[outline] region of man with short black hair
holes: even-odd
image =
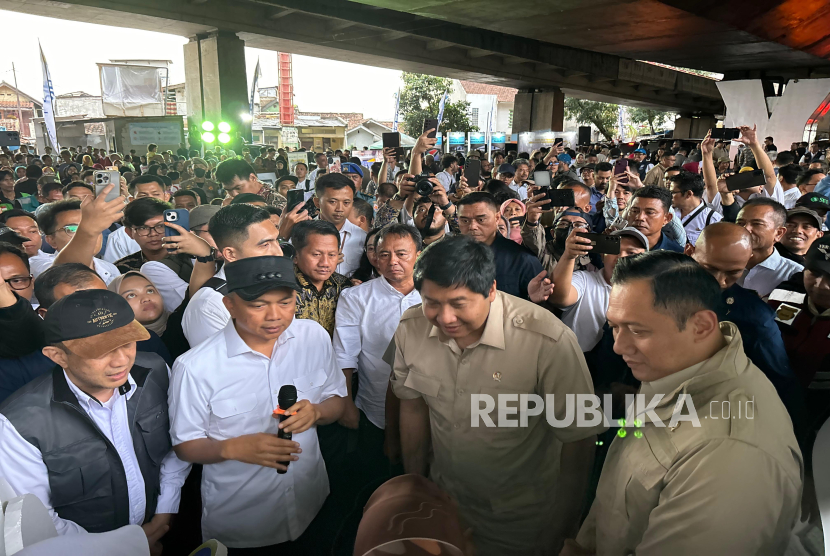
[[[775,248],[775,244],[783,237],[787,230],[786,226],[788,215],[783,205],[771,199],[763,198],[756,198],[745,203],[738,215],[736,222],[750,233],[753,253],[747,266],[747,271],[737,283],[743,287],[757,292],[762,298],[766,298],[778,285],[803,269],[802,265],[796,262],[782,257]]]
[[[172,208],[170,204],[152,197],[138,198],[127,205],[124,211],[124,217],[123,221],[125,233],[139,245],[140,250],[116,261],[115,265],[121,273],[126,273],[132,270],[139,271],[144,263],[151,261],[159,261],[167,256],[168,252],[162,241],[166,229],[163,216],[165,211]]]
[[[794,207],[796,202],[803,194],[801,190],[798,186],[800,179],[804,172],[801,166],[797,164],[789,164],[778,168],[778,180],[784,192],[784,205],[788,210]]]
[[[549,428],[541,415],[529,416],[527,425],[516,428],[483,426],[478,419],[497,419],[493,407],[506,401],[501,396],[512,389],[536,393],[557,406],[547,410],[563,416],[566,394],[593,394],[592,381],[573,333],[547,310],[497,290],[497,262],[492,251],[482,242],[458,235],[427,246],[414,267],[414,284],[424,302],[404,312],[394,336],[395,351],[391,383],[393,392],[400,400],[400,438],[404,472],[429,476],[456,501],[462,518],[471,529],[475,545],[480,554],[528,555],[541,551],[556,555],[563,540],[577,529],[591,466],[599,426]],[[492,396],[482,412],[480,396]],[[495,507],[492,500],[511,500]]]
[[[108,235],[105,251],[102,258],[106,261],[114,263],[126,257],[141,252],[141,246],[127,231],[125,227],[119,227]],[[128,190],[133,199],[152,198],[167,202],[170,197],[163,180],[160,176],[147,174],[136,177],[129,185]]]
[[[270,214],[262,208],[242,203],[224,207],[211,218],[207,228],[219,254],[226,263],[250,257],[269,256],[282,256],[277,230],[270,218]],[[219,290],[221,286],[215,287],[202,287],[193,294],[182,316],[182,328],[190,346],[195,347],[202,342],[226,326],[230,316],[222,300],[224,296]],[[226,279],[224,266],[213,276],[223,283]]]
[[[20,209],[12,209],[0,213],[0,224],[7,226],[23,237],[27,239],[21,246],[25,251],[28,257],[34,257],[41,254],[42,238],[37,220],[33,214]]]
[[[268,204],[280,208],[284,208],[287,202],[286,198],[270,188],[267,184],[260,182],[253,167],[243,159],[233,158],[222,162],[216,167],[215,177],[222,185],[230,199],[242,193],[254,193],[264,198]]]
[[[174,208],[179,209],[185,209],[190,211],[200,205],[200,200],[198,195],[194,191],[190,190],[181,189],[173,193],[173,198]]]
[[[482,192],[473,192],[462,198],[457,205],[458,220],[461,234],[469,237],[490,247],[494,254],[496,266],[496,283],[500,291],[522,298],[540,302],[547,298],[545,282],[549,283],[549,280],[543,278],[546,273],[542,269],[540,261],[528,250],[498,233],[498,206],[492,195]]]
[[[797,185],[802,195],[805,195],[813,192],[818,184],[826,177],[826,173],[820,169],[808,169],[799,177]]]
[[[772,385],[744,352],[737,326],[717,319],[722,294],[716,280],[689,257],[677,253],[658,251],[619,259],[613,275],[607,319],[614,332],[614,350],[621,355],[641,384],[639,393],[647,400],[660,396],[649,412],[630,412],[626,419],[638,420],[640,434],[620,434],[614,438],[605,461],[593,505],[575,541],[568,541],[561,555],[602,554],[703,554],[707,553],[756,554],[785,552],[800,511],[803,462],[787,412]],[[707,408],[741,404],[742,414],[732,411],[730,420]],[[755,411],[750,419],[744,410]]]
[[[683,170],[678,174],[665,180],[670,191],[674,215],[683,226],[689,243],[694,244],[702,230],[707,226],[720,220],[724,217],[712,209],[702,200],[705,186],[703,176]]]
[[[83,207],[81,201],[73,200],[55,202],[42,212],[38,219],[38,223],[48,244],[54,248],[56,252],[51,254],[43,253],[30,258],[32,273],[35,279],[45,270],[55,264],[62,251],[81,233],[79,244],[82,248],[83,261],[73,258],[62,262],[78,262],[94,269],[107,284],[120,275],[118,269],[110,262],[98,258],[94,255],[99,252],[103,241],[102,234],[102,227],[107,220],[120,218],[123,214],[123,196],[107,204],[103,197]],[[84,216],[89,216],[86,229],[82,229],[81,223]]]
[[[804,265],[805,256],[813,242],[825,235],[822,230],[823,220],[815,211],[805,207],[795,207],[787,212],[786,231],[779,241],[775,244],[775,248],[782,257]]]
[[[360,198],[355,198],[354,201],[352,211],[348,219],[352,223],[368,233],[373,226],[374,214],[374,208],[370,203]]]
[[[299,223],[292,228],[291,243],[295,250],[295,272],[300,288],[297,294],[297,302],[296,317],[315,320],[332,336],[334,330],[336,308],[341,292],[351,284],[346,277],[335,272],[340,252],[340,235],[334,225],[322,220],[308,220]]]
[[[456,176],[459,170],[458,159],[452,154],[447,153],[443,156],[441,160],[442,171],[435,176],[441,183],[448,193],[454,193],[456,184],[457,183]]]
[[[674,214],[671,210],[671,204],[672,194],[663,186],[646,186],[634,192],[629,203],[628,214],[628,219],[632,227],[636,228],[648,238],[650,251],[661,250],[667,250],[682,253],[683,247],[665,234],[662,230],[673,218]]]
[[[654,186],[665,187],[665,175],[667,171],[675,165],[675,156],[672,152],[667,150],[659,157],[659,163],[648,172],[643,180],[644,186]]]
[[[513,191],[519,195],[519,199],[524,202],[528,196],[527,184],[524,182],[528,180],[530,172],[530,164],[528,160],[522,159],[516,159],[512,165],[515,171],[512,181],[507,184],[510,188]]]

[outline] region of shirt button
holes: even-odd
[[[461,390],[458,390],[458,394],[464,394],[464,390],[463,389],[459,389]]]
[[[517,325],[521,325],[523,322],[523,318],[521,317],[515,317],[513,320],[514,324]]]
[[[454,429],[458,429],[460,427],[456,424],[454,425],[453,426]]]

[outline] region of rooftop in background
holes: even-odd
[[[464,90],[468,94],[495,95],[499,102],[513,102],[515,96],[518,92],[518,89],[513,88],[481,83],[470,81],[461,80],[460,83]]]

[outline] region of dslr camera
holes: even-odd
[[[426,172],[422,172],[414,177],[416,193],[421,196],[429,196],[433,191],[434,185],[429,181],[431,177],[430,173]]]

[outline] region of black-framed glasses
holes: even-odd
[[[150,235],[152,231],[159,235],[164,234],[165,230],[165,226],[162,222],[156,225],[151,227],[145,226],[140,226],[132,227],[136,235],[141,237],[145,237]]]
[[[10,288],[14,290],[23,290],[27,288],[31,285],[33,280],[33,275],[23,276],[13,277],[5,280],[5,282],[9,284]]]

